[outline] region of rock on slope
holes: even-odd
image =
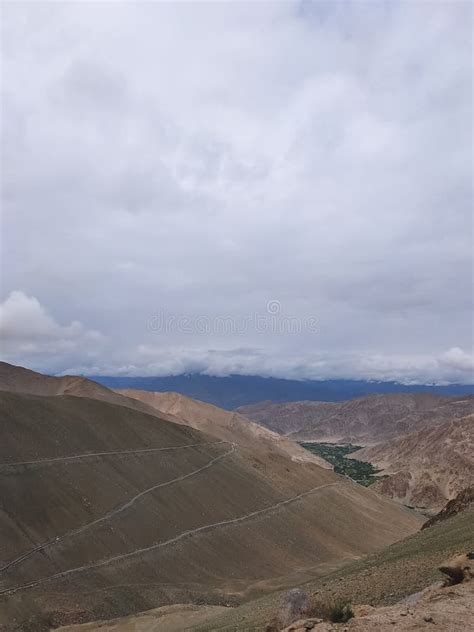
[[[238,411],[258,423],[298,440],[356,443],[367,445],[393,438],[421,428],[427,423],[436,423],[465,416],[474,411],[474,400],[473,396],[453,398],[448,398],[428,393],[408,394],[397,394],[368,396],[339,403],[306,401],[275,404],[268,402],[239,408]]]
[[[397,505],[313,463],[295,463],[285,454],[260,446],[257,436],[252,449],[217,439],[189,427],[109,402],[68,395],[44,396],[1,392],[2,440],[0,447],[0,602],[0,628],[41,631],[62,624],[124,615],[167,604],[206,599],[206,603],[247,599],[270,590],[275,580],[284,585],[300,573],[316,572],[322,566],[336,564],[382,547],[419,528],[419,519]]]
[[[463,489],[474,484],[474,414],[462,419],[456,419],[433,426],[429,425],[418,431],[396,439],[360,450],[351,454],[351,458],[371,462],[389,477],[376,482],[373,487],[375,490],[400,502],[413,506],[435,510],[440,508]]]
[[[328,469],[332,469],[331,464],[301,447],[295,442],[251,421],[240,414],[222,409],[210,404],[198,401],[177,393],[169,392],[154,392],[129,389],[116,391],[129,399],[136,399],[161,413],[171,415],[194,428],[221,439],[236,442],[251,449],[255,445],[264,445],[287,454],[295,461],[306,462],[313,462]]]
[[[312,625],[310,620],[303,620],[295,622],[282,630],[282,632],[337,632],[342,629],[346,632],[411,632],[435,629],[449,632],[474,630],[474,582],[467,582],[456,586],[442,587],[438,584],[427,588],[423,592],[395,605],[381,608],[374,608],[370,606],[361,606],[355,609],[356,616],[343,625],[324,622]]]
[[[433,516],[426,522],[423,524],[422,529],[428,528],[439,522],[441,522],[453,517],[474,505],[474,486],[472,486],[462,490],[451,500],[443,507],[443,509]]]

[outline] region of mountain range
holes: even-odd
[[[350,458],[370,463],[376,467],[381,478],[371,487],[376,491],[406,505],[431,512],[436,511],[465,487],[474,484],[474,396],[446,397],[428,393],[375,395],[342,402],[314,402],[308,401],[283,403],[263,402],[237,409],[241,414],[289,438],[302,441],[353,444],[367,447],[350,454]]]
[[[374,484],[373,489],[406,505],[436,509],[443,507],[448,499],[453,499],[463,490],[474,484],[474,414],[459,419],[454,418],[444,422],[430,423],[420,429],[397,438],[368,447],[351,454],[351,458],[369,462],[376,466],[384,478]]]
[[[335,379],[331,380],[295,380],[256,376],[231,375],[224,377],[211,376],[202,374],[182,374],[184,375],[157,377],[140,377],[88,376],[94,381],[112,389],[135,389],[159,392],[177,392],[195,399],[213,404],[225,409],[232,410],[240,406],[253,404],[266,400],[277,402],[316,400],[331,402],[343,401],[371,394],[412,393],[432,393],[444,396],[474,395],[474,385],[422,385],[418,384],[408,385],[392,382]]]
[[[0,446],[0,625],[5,630],[47,630],[58,626],[126,615],[169,604],[196,602],[234,605],[314,577],[396,541],[419,529],[423,518],[334,472],[303,453],[302,449],[237,415],[174,395],[155,397],[116,393],[81,377],[52,378],[3,363],[0,368],[0,403],[3,441]]]
[[[445,397],[431,393],[398,393],[400,394],[376,395],[352,399],[344,402],[320,402],[308,401],[281,403],[267,402],[241,407],[236,410],[248,418],[270,429],[299,441],[309,441],[351,443],[366,445],[377,443],[400,436],[419,429],[427,425],[464,417],[474,412],[474,396]]]

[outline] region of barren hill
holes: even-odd
[[[135,399],[160,413],[171,415],[182,422],[206,433],[224,440],[236,442],[249,448],[260,446],[286,453],[295,461],[316,463],[322,467],[332,469],[331,465],[321,458],[300,447],[297,443],[251,421],[238,413],[225,410],[209,404],[172,392],[155,392],[128,389],[116,391],[129,399]]]
[[[302,448],[295,442],[270,431],[237,414],[173,393],[153,393],[145,391],[113,391],[89,379],[77,376],[54,377],[45,375],[20,367],[0,362],[0,390],[44,396],[71,395],[79,397],[88,397],[124,406],[161,417],[173,422],[185,424],[219,438],[240,443],[249,447],[255,446],[255,442],[268,450],[284,454],[295,461],[315,463],[331,470],[332,466],[323,459]]]
[[[403,435],[423,427],[426,423],[433,424],[468,415],[474,411],[474,398],[470,396],[454,398],[448,398],[428,393],[401,393],[397,394],[367,396],[340,403],[307,401],[276,404],[269,402],[239,408],[238,411],[258,423],[298,440],[355,443],[368,445]]]
[[[474,509],[470,508],[448,520],[415,534],[382,550],[298,586],[309,596],[310,602],[329,603],[343,602],[353,604],[390,605],[408,597],[410,603],[414,602],[412,596],[435,582],[439,582],[441,578],[438,568],[443,562],[459,552],[474,550],[474,531],[472,527],[474,519]],[[275,593],[214,615],[210,613],[207,621],[182,628],[194,632],[241,632],[262,632],[286,600],[287,591]],[[410,616],[413,631],[437,629],[447,632],[470,629],[456,626],[445,627],[438,618],[438,625],[418,619],[414,621]],[[390,628],[396,632],[398,620],[405,620],[397,617]],[[335,627],[344,632],[347,623]],[[381,632],[381,627],[374,626],[373,632]],[[473,580],[462,587],[474,585]]]
[[[379,492],[405,504],[431,509],[439,509],[449,500],[453,498],[463,489],[474,484],[474,414],[467,417],[433,425],[425,425],[422,429],[399,438],[360,450],[351,454],[351,458],[372,462],[388,477],[375,483],[374,488]]]
[[[353,604],[370,604],[378,609],[353,607],[356,613],[371,613],[375,619],[357,617],[348,624],[334,624],[335,631],[343,632],[347,629],[378,631],[405,629],[414,631],[436,629],[445,632],[470,630],[473,606],[472,597],[473,581],[444,589],[425,590],[429,586],[443,578],[437,568],[460,551],[474,551],[474,532],[472,528],[474,512],[472,507],[449,519],[392,545],[376,553],[329,572],[298,586],[307,596],[310,606],[343,602]],[[177,605],[145,612],[138,616],[109,621],[99,628],[97,624],[66,627],[63,632],[91,632],[98,629],[108,632],[218,632],[262,632],[288,602],[288,590],[269,594],[236,607],[196,606]],[[458,595],[467,597],[458,603]],[[424,616],[434,619],[426,622]],[[319,626],[315,626],[312,632],[317,632]]]
[[[5,362],[0,362],[0,391],[4,391],[44,396],[70,395],[80,397],[87,397],[134,408],[141,411],[155,414],[154,410],[149,408],[141,402],[129,399],[87,378],[71,375],[60,377],[45,375],[26,368],[9,364]]]
[[[2,440],[0,447],[0,491],[2,502],[0,517],[0,624],[7,629],[40,631],[57,625],[124,615],[167,604],[203,600],[207,603],[238,602],[294,582],[296,577],[318,574],[321,568],[336,565],[394,542],[419,527],[419,519],[390,501],[312,463],[295,463],[282,454],[263,449],[256,451],[211,437],[191,428],[108,402],[65,395],[49,397],[1,392]]]

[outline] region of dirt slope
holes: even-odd
[[[302,621],[300,626],[296,621],[282,632],[307,632],[311,629],[315,632],[392,632],[411,632],[435,629],[447,632],[459,630],[469,631],[473,629],[472,622],[474,618],[474,582],[469,582],[459,585],[445,588],[438,586],[431,587],[407,601],[392,606],[375,608],[369,606],[356,609],[357,616],[344,625],[322,622],[310,628],[308,624],[310,620]],[[106,622],[98,628],[96,624],[61,627],[60,632],[92,632],[99,629],[103,632],[164,632],[184,632],[199,624],[199,618],[208,618],[220,614],[204,606],[167,613],[160,609],[144,613],[140,616]]]
[[[339,403],[306,401],[277,404],[269,402],[239,408],[238,411],[254,421],[297,440],[355,443],[369,445],[403,435],[421,428],[428,424],[440,423],[455,418],[463,417],[474,412],[474,400],[472,396],[453,398],[448,398],[428,393],[408,394],[376,395],[359,398]]]
[[[155,410],[150,408],[145,404],[136,400],[125,397],[89,379],[78,376],[68,376],[58,377],[46,375],[18,366],[12,365],[5,362],[0,362],[0,391],[5,391],[17,393],[26,393],[41,396],[47,396],[68,395],[96,399],[132,408],[147,413],[156,414]]]
[[[251,421],[238,413],[227,411],[210,404],[198,401],[177,393],[169,392],[154,392],[129,389],[116,391],[129,399],[135,399],[158,411],[175,417],[194,428],[224,440],[233,441],[250,448],[256,445],[264,445],[269,448],[289,455],[292,460],[302,462],[313,462],[328,469],[333,467],[323,459],[302,448],[295,442]]]
[[[107,402],[72,396],[41,396],[1,393],[0,496],[3,500],[0,515],[0,624],[7,630],[41,630],[56,625],[125,615],[168,604],[204,600],[211,605],[224,601],[239,602],[294,581],[295,576],[317,574],[323,565],[333,565],[383,547],[420,527],[419,519],[397,505],[312,463],[294,463],[286,457],[263,449],[257,452],[216,439],[191,428]]]
[[[444,561],[460,551],[474,551],[474,533],[472,526],[474,519],[474,509],[470,509],[452,518],[394,544],[381,551],[303,584],[298,584],[307,594],[311,602],[333,603],[342,600],[353,604],[392,605],[409,596],[422,590],[434,582],[439,582],[442,577],[437,569]],[[286,601],[287,591],[274,593],[210,617],[206,622],[182,628],[194,632],[262,632]],[[458,631],[460,627],[448,628],[445,632]],[[346,625],[341,625],[342,632]]]
[[[433,510],[439,509],[449,500],[455,497],[462,489],[474,484],[474,414],[467,417],[426,427],[418,431],[388,442],[365,448],[351,454],[351,458],[372,462],[388,477],[374,484],[374,489],[396,500],[412,506],[427,508]]]
[[[185,604],[173,604],[175,605],[161,607],[135,615],[101,622],[94,622],[83,624],[75,624],[59,628],[57,632],[95,632],[99,631],[104,632],[183,632],[191,626],[196,625],[227,610],[226,606],[216,606]]]
[[[394,624],[390,623],[390,630],[398,630],[400,626],[405,624],[405,612],[411,625],[421,625],[421,611],[414,607],[421,597],[427,597],[426,587],[442,578],[437,566],[457,552],[474,550],[474,533],[472,529],[474,510],[471,509],[431,528],[418,533],[383,550],[347,565],[299,586],[309,597],[310,605],[346,600],[352,604],[369,604],[377,607],[397,604],[401,601],[407,601],[404,605],[395,605],[393,610],[379,609],[373,614],[398,613]],[[177,608],[176,616],[180,616],[181,632],[262,632],[287,601],[287,591],[273,593],[239,606],[214,611],[210,609],[187,613],[184,608]],[[166,612],[161,609],[130,618],[106,623],[104,632],[168,631],[166,627],[159,627],[164,623]],[[441,595],[436,595],[436,602],[444,603],[445,608],[440,609],[438,613],[447,612],[454,601],[452,589],[448,588]],[[474,586],[474,582],[469,583],[470,588],[460,588],[460,595],[468,595],[468,599],[459,602],[460,608],[455,609],[463,623],[463,604],[472,606],[471,590]],[[434,618],[435,610],[426,615],[433,617],[437,629],[448,632],[469,629],[465,627],[442,627],[446,624],[441,616]],[[380,627],[367,628],[373,632],[382,632],[386,621],[382,618],[373,620]],[[68,628],[63,632],[87,632],[100,628],[86,627]],[[342,632],[348,624],[342,624],[335,628]],[[429,631],[433,623],[423,621]],[[196,621],[193,616],[202,616],[204,620]],[[407,629],[424,630],[424,626]],[[454,587],[455,595],[459,587]]]
[[[6,391],[44,396],[71,395],[79,397],[88,397],[124,406],[161,417],[173,422],[185,424],[219,438],[240,443],[249,447],[265,446],[266,450],[273,450],[281,454],[285,454],[294,461],[315,463],[327,469],[332,469],[331,465],[323,459],[302,448],[294,441],[273,433],[235,413],[228,412],[215,406],[173,393],[153,393],[137,390],[114,391],[86,378],[75,376],[54,377],[45,375],[20,367],[0,362],[0,391]]]

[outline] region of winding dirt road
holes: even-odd
[[[136,449],[117,451],[112,451],[92,453],[87,453],[63,457],[58,457],[21,462],[5,463],[0,463],[0,467],[9,467],[34,465],[46,463],[77,460],[95,457],[136,454],[151,453],[163,451],[178,450],[188,448],[227,443],[226,441],[216,441],[216,442],[187,444],[187,445],[156,448]]]
[[[202,526],[195,529],[185,531],[174,537],[144,548],[137,549],[131,552],[111,557],[101,561],[63,571],[42,579],[32,581],[16,587],[0,590],[0,594],[12,594],[18,591],[43,585],[48,582],[66,577],[73,574],[83,572],[97,568],[157,549],[172,545],[186,538],[221,527],[234,525],[277,510],[284,506],[299,500],[318,491],[334,486],[349,483],[346,481],[337,481],[316,487],[262,509],[254,511],[239,517]]]
[[[56,545],[65,539],[77,535],[102,522],[110,519],[129,508],[140,499],[150,493],[158,489],[183,481],[208,469],[216,463],[236,451],[233,443],[230,450],[212,459],[205,465],[193,471],[170,480],[157,484],[142,491],[131,498],[126,502],[110,511],[98,518],[75,529],[69,531],[60,536],[55,537],[35,547],[0,567],[0,572],[4,572],[13,567],[17,566],[22,562],[28,559],[35,554],[51,546]],[[213,445],[211,444],[196,444],[199,445]],[[181,446],[185,448],[191,446]]]

